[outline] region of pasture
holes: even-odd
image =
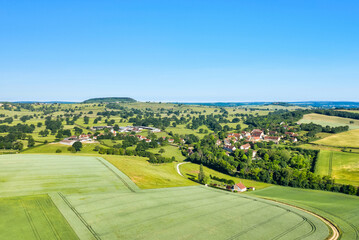
[[[329,151],[321,151],[318,159],[316,164],[315,173],[322,175],[326,175],[330,176],[335,179],[335,183],[345,184],[349,184],[359,186],[359,154],[355,153],[349,153]]]
[[[321,145],[324,145],[336,147],[338,147],[359,148],[359,129],[355,129],[350,131],[339,133],[314,142],[313,143]]]
[[[124,174],[115,167],[116,164],[126,170],[130,164],[132,173],[136,175],[136,168],[146,169],[144,160],[131,157],[111,156],[107,159],[115,164],[113,165],[101,158],[57,155],[32,155],[19,154],[0,156],[0,209],[4,210],[1,215],[1,236],[11,236],[15,232],[23,231],[24,239],[37,239],[36,232],[41,231],[41,238],[51,239],[58,234],[58,239],[76,239],[74,231],[79,239],[246,239],[261,239],[265,238],[286,239],[302,238],[311,239],[324,239],[330,234],[327,226],[319,219],[302,211],[270,201],[260,199],[244,194],[232,193],[201,186],[195,186],[141,190]],[[175,173],[174,164],[167,164],[165,168],[161,166],[151,166],[152,176],[160,175],[164,178],[178,176],[185,182],[191,182]],[[149,178],[138,181],[152,184],[157,180]],[[22,200],[29,213],[17,207]]]
[[[313,123],[324,126],[336,127],[341,126],[349,126],[349,129],[358,129],[359,127],[359,120],[352,119],[325,115],[321,114],[311,113],[312,114],[307,114],[303,116],[303,118],[298,122],[301,123]],[[352,121],[354,123],[349,123]]]
[[[164,157],[169,158],[175,157],[176,161],[182,161],[186,159],[186,157],[182,155],[181,150],[176,146],[169,145],[165,146],[162,146],[158,148],[152,149],[150,149],[147,151],[157,154],[160,154]],[[162,153],[159,153],[160,149],[162,149],[166,152]]]
[[[279,201],[295,205],[316,213],[328,219],[338,225],[342,234],[342,240],[348,240],[359,239],[359,197],[337,193],[313,190],[277,186],[273,186],[259,191],[255,191],[248,193],[249,195],[262,197]]]

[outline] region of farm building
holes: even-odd
[[[238,183],[234,185],[233,188],[234,191],[243,192],[245,192],[247,189],[245,185],[241,183]]]

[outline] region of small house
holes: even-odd
[[[233,188],[234,191],[243,192],[245,192],[247,189],[245,185],[241,183],[238,183],[234,185]]]

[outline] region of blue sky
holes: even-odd
[[[359,1],[334,1],[330,0],[314,1],[266,1],[208,1],[75,1],[14,1],[0,0],[0,101],[31,100],[61,100],[76,101],[94,97],[126,96],[145,101],[180,101],[184,102],[229,101],[274,101],[338,100],[359,101]]]

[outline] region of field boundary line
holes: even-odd
[[[65,197],[64,195],[58,192],[59,193],[50,193],[48,194],[52,200],[55,205],[67,221],[68,223],[76,234],[79,239],[84,240],[100,240],[101,238],[96,234],[92,228],[82,217],[77,211],[69,202]]]
[[[97,157],[97,160],[101,163],[114,174],[117,178],[121,180],[124,185],[131,191],[133,192],[137,192],[140,190],[135,183],[132,182],[130,178],[129,178],[123,173],[118,169],[110,163],[108,162],[104,159],[100,157]],[[130,186],[129,181],[134,184],[130,184],[134,186]],[[128,181],[125,180],[126,177]],[[107,165],[110,164],[111,164],[111,166]]]
[[[81,221],[97,240],[101,240],[101,239],[98,235],[93,229],[85,220],[81,215],[72,205],[66,198],[63,194],[59,192],[58,194],[76,215]]]

